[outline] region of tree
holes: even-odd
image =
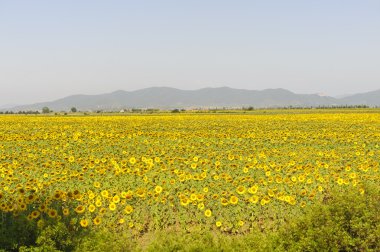
[[[74,107],[72,107],[71,110],[71,112],[75,113],[76,111],[77,113],[77,109]]]
[[[46,114],[49,113],[50,113],[50,109],[47,107],[43,107],[42,109],[42,113]]]

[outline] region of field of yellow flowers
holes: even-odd
[[[265,228],[274,224],[267,219],[280,220],[288,214],[296,215],[314,204],[328,199],[330,190],[343,188],[361,195],[366,193],[363,183],[379,183],[380,133],[380,113],[323,113],[252,115],[227,115],[197,114],[114,116],[0,116],[0,209],[3,215],[23,216],[40,226],[55,220],[63,222],[75,229],[99,229],[104,227],[131,232],[136,235],[146,232],[171,228],[185,230],[213,230],[228,233],[249,233],[253,227]]]

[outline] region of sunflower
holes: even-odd
[[[61,193],[58,191],[56,191],[53,196],[53,197],[55,200],[59,200],[61,197]]]
[[[127,192],[123,191],[122,191],[120,195],[121,195],[121,198],[125,199],[126,198]]]
[[[203,203],[199,203],[198,205],[198,209],[203,210],[204,208],[204,204]]]
[[[102,201],[100,200],[96,200],[95,204],[97,207],[101,207],[102,205]]]
[[[125,193],[125,197],[123,197],[127,200],[129,200],[133,198],[133,192],[131,191],[129,191]]]
[[[202,194],[198,194],[196,197],[197,200],[199,201],[203,201],[204,199],[204,195]]]
[[[291,205],[295,205],[296,203],[296,199],[293,197],[291,197],[289,201],[289,202]]]
[[[269,196],[265,195],[263,199],[267,202],[265,203],[269,203],[271,199],[270,198]]]
[[[89,225],[89,223],[87,219],[81,219],[80,221],[80,225],[85,228]]]
[[[359,191],[359,192],[362,196],[365,192],[365,189],[364,188],[360,188]]]
[[[349,176],[351,179],[355,179],[357,176],[358,175],[354,172],[353,172],[349,174]]]
[[[95,194],[93,192],[89,192],[88,197],[90,199],[94,199],[95,198]]]
[[[274,197],[275,194],[273,190],[272,189],[268,189],[268,194],[270,197]]]
[[[246,188],[243,186],[239,186],[236,190],[237,193],[241,195],[245,193],[246,192]]]
[[[33,219],[35,219],[39,217],[40,216],[40,212],[36,210],[32,212],[31,215]]]
[[[116,204],[112,202],[109,204],[109,208],[111,211],[115,211],[116,209]]]
[[[145,191],[144,190],[140,188],[140,190],[139,188],[136,192],[136,195],[141,198],[145,197]]]
[[[186,198],[181,198],[180,203],[182,206],[187,206],[190,202],[190,200]]]
[[[112,202],[115,203],[119,203],[120,201],[120,197],[117,195],[116,195],[112,198]]]
[[[21,203],[19,206],[20,210],[24,211],[25,209],[26,211],[27,205],[25,203]]]
[[[79,190],[74,190],[73,193],[74,197],[76,197],[80,195],[80,194]]]
[[[54,209],[49,209],[47,212],[49,217],[54,218],[58,217],[56,216],[58,215],[56,210]]]
[[[207,209],[204,213],[205,216],[207,217],[211,217],[212,213],[210,209]]]
[[[253,195],[253,196],[249,198],[249,202],[255,204],[258,202],[259,198],[257,195]]]
[[[136,158],[135,157],[131,157],[129,160],[130,164],[134,165],[136,162]]]
[[[127,205],[124,210],[125,213],[127,214],[131,214],[133,211],[133,207],[131,205]]]
[[[163,188],[161,186],[157,185],[155,188],[155,192],[159,194],[163,191]]]
[[[108,197],[109,194],[107,190],[103,190],[102,192],[101,190],[101,196],[105,198],[109,198]]]
[[[98,217],[95,217],[93,220],[94,225],[99,225],[101,223],[101,219],[98,215]]]
[[[306,206],[306,202],[304,201],[303,200],[300,204],[301,208],[304,208]]]
[[[275,180],[277,184],[281,184],[283,181],[282,177],[280,176],[276,176],[276,179]]]
[[[229,202],[226,198],[221,198],[220,200],[222,205],[225,206],[227,206]]]
[[[86,206],[80,205],[75,208],[75,213],[76,211],[79,215],[80,214],[84,213],[86,208],[84,207]]]
[[[39,206],[39,210],[42,212],[45,212],[47,210],[47,206],[44,204],[43,204]]]
[[[218,221],[214,224],[218,227],[221,227],[222,226],[222,222],[220,221]]]
[[[230,203],[234,205],[236,205],[237,204],[239,200],[238,197],[237,197],[233,195],[230,197]]]
[[[94,212],[96,209],[95,205],[91,204],[88,209],[90,213],[91,212]]]
[[[197,195],[193,193],[193,194],[190,195],[190,199],[193,201],[196,201],[197,199]]]
[[[64,208],[66,209],[62,209],[64,210],[62,211],[64,216],[68,216],[70,212],[70,211],[68,208]]]
[[[337,181],[338,185],[342,185],[344,182],[345,181],[341,178],[337,178],[339,179]]]
[[[31,203],[37,198],[32,194],[30,195],[26,198],[26,202],[29,203]],[[0,198],[1,200],[1,196]]]

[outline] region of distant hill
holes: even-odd
[[[0,110],[4,109],[11,108],[18,106],[17,104],[6,104],[4,105],[0,105]]]
[[[198,108],[245,107],[252,106],[256,108],[262,108],[292,106],[320,106],[343,105],[361,105],[380,106],[380,90],[366,93],[353,95],[339,99],[327,96],[323,96],[315,94],[296,94],[290,91],[283,89],[247,90],[241,89],[235,89],[227,87],[213,88],[207,88],[196,90],[183,90],[166,87],[153,87],[130,92],[121,90],[110,93],[97,95],[74,95],[53,101],[13,107],[7,109],[12,111],[31,110],[40,110],[45,106],[55,111],[68,111],[71,107],[75,107],[80,110],[113,110],[131,108],[158,108],[162,109],[185,108]]]
[[[345,97],[341,99],[340,100],[340,101],[342,104],[353,105],[361,104],[371,106],[380,106],[380,89],[378,90],[365,93],[357,94]]]

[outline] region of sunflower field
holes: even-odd
[[[140,237],[145,234],[159,231],[172,230],[190,233],[204,231],[233,236],[244,235],[265,230],[277,230],[278,226],[302,215],[308,209],[328,201],[335,192],[348,192],[358,197],[366,197],[368,184],[377,187],[380,180],[380,113],[369,109],[368,111],[328,112],[257,114],[167,114],[112,116],[0,116],[0,208],[2,229],[5,234],[15,222],[24,219],[24,226],[29,225],[41,230],[49,226],[61,224],[71,232],[86,232],[110,230],[114,233],[127,233],[132,237]]]

